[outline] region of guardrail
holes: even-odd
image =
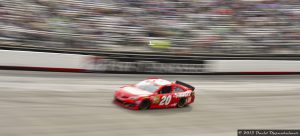
[[[222,57],[194,56],[190,57],[186,56],[152,56],[148,54],[138,55],[134,55],[126,53],[106,52],[84,53],[66,52],[46,52],[30,51],[8,50],[0,50],[0,69],[15,69],[38,70],[74,72],[104,72],[127,73],[147,73],[180,74],[248,74],[300,74],[300,60],[298,56],[290,57],[280,57],[261,58],[257,61],[256,58],[246,57]]]

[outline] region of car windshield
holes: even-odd
[[[136,87],[143,90],[153,93],[161,86],[157,85],[156,85],[146,80],[144,81],[142,81],[136,84]]]

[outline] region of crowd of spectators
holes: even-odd
[[[38,0],[0,0],[0,44],[5,45],[28,45],[61,48],[96,49],[114,49],[118,50],[133,49],[149,49],[148,43],[153,39],[161,39],[171,41],[171,49],[184,50],[188,52],[213,52],[232,53],[236,52],[241,53],[255,53],[259,52],[268,53],[278,53],[282,51],[293,52],[297,52],[298,47],[300,47],[300,0],[148,0]]]

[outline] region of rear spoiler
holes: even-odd
[[[193,92],[195,89],[196,88],[186,83],[179,81],[174,82],[177,84],[179,84],[188,88],[192,90]]]

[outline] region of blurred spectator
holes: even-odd
[[[136,50],[149,50],[148,42],[157,39],[167,39],[171,41],[171,48],[181,48],[187,50],[191,53],[197,52],[226,53],[279,53],[278,51],[283,50],[293,53],[299,49],[300,39],[300,0],[191,0],[154,0],[150,1],[138,0],[7,0],[0,0],[0,44],[7,45],[38,46],[62,48],[97,49]]]

